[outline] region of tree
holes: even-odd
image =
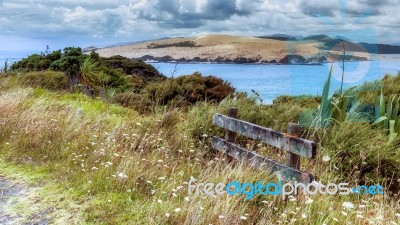
[[[51,63],[50,69],[52,69],[58,71],[64,71],[66,76],[67,76],[69,89],[74,87],[74,86],[78,85],[81,79],[81,72],[80,70],[81,66],[85,59],[85,57],[82,53],[82,52],[81,48],[69,47],[68,47],[63,50],[63,54],[61,58]]]

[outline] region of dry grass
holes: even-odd
[[[76,94],[57,94],[37,89],[12,89],[0,92],[0,137],[1,157],[11,162],[46,169],[57,178],[51,178],[81,198],[87,223],[112,224],[299,224],[396,224],[399,219],[399,201],[395,198],[387,196],[312,196],[313,201],[307,197],[299,196],[283,203],[279,197],[267,196],[257,196],[248,202],[243,196],[230,196],[224,195],[219,197],[197,196],[188,196],[187,183],[192,175],[201,182],[255,181],[259,180],[270,181],[275,179],[265,172],[250,169],[246,165],[229,163],[224,156],[211,154],[207,136],[219,132],[208,123],[213,112],[224,112],[228,106],[236,104],[242,105],[242,116],[250,117],[251,107],[247,113],[245,102],[224,101],[218,106],[203,104],[196,106],[186,113],[161,111],[147,116],[141,116],[133,111]],[[338,175],[334,162],[322,162],[321,157],[329,152],[320,145],[318,158],[313,162],[303,164],[305,168],[318,176],[324,183],[334,180],[347,179]],[[262,124],[285,128],[285,119],[264,118]],[[342,206],[343,202],[351,202],[355,207],[349,209]]]

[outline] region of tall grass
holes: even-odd
[[[239,163],[231,163],[225,156],[212,153],[208,141],[210,135],[221,135],[222,131],[211,125],[212,114],[216,112],[225,113],[229,106],[239,106],[239,118],[284,131],[289,123],[297,120],[298,105],[286,104],[271,107],[258,105],[246,98],[226,99],[219,104],[198,103],[186,111],[168,111],[156,110],[150,114],[140,115],[135,111],[77,94],[55,93],[39,89],[8,89],[0,93],[0,157],[12,162],[45,168],[56,177],[54,181],[64,185],[66,189],[74,191],[80,198],[86,222],[101,224],[311,224],[364,224],[369,223],[396,224],[399,219],[399,198],[384,196],[296,196],[285,202],[275,196],[257,196],[248,202],[241,196],[228,196],[212,197],[201,195],[188,196],[187,183],[192,175],[200,182],[257,181],[277,181],[265,171],[255,170]],[[357,183],[354,177],[361,178],[360,173],[352,172],[358,164],[360,149],[367,152],[366,158],[359,163],[370,169],[380,168],[379,165],[365,165],[361,162],[374,162],[374,151],[380,147],[373,144],[381,140],[378,131],[369,128],[369,124],[360,124],[355,127],[344,124],[334,128],[318,145],[318,156],[315,161],[302,163],[303,167],[317,176],[318,181],[325,183],[335,181]],[[383,154],[392,154],[397,148],[393,146],[379,157],[387,159],[387,165],[396,165]],[[249,145],[256,151],[265,151],[266,145]],[[321,160],[325,155],[331,156],[331,161]],[[348,207],[346,202],[352,203],[354,208]],[[352,134],[353,138],[349,140],[347,134]],[[392,155],[392,160],[398,159]]]

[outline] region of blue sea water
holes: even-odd
[[[0,50],[0,69],[3,69],[6,61],[7,61],[8,66],[10,66],[15,62],[32,54],[40,54],[40,52],[31,50],[32,51],[14,51]]]
[[[320,95],[332,64],[312,65],[275,65],[253,64],[209,64],[205,63],[191,64],[178,64],[174,74],[175,63],[152,63],[160,72],[167,76],[178,76],[190,74],[197,71],[205,75],[214,75],[228,81],[239,91],[252,92],[251,90],[257,91],[260,95],[264,103],[272,103],[273,99],[280,95]],[[384,60],[353,62],[346,62],[344,73],[344,88],[346,88],[360,84],[364,82],[380,79],[386,74],[397,74],[400,70],[400,55],[395,56],[391,54],[391,58],[398,58],[394,60]],[[41,53],[36,51],[11,51],[13,52],[0,51],[0,69],[4,66],[5,60],[8,60],[9,64],[34,53]],[[336,90],[340,89],[342,74],[342,63],[333,63],[333,74],[331,82],[331,93]]]
[[[329,73],[331,65],[333,69],[330,93],[340,89],[342,76],[342,63],[328,63],[320,65],[273,65],[251,64],[178,64],[177,69],[174,74],[175,63],[152,63],[160,72],[167,76],[179,76],[192,73],[197,71],[205,75],[214,75],[223,79],[229,82],[239,91],[245,91],[251,93],[251,89],[257,91],[260,95],[264,103],[271,104],[273,99],[280,95],[321,95],[323,87]],[[397,74],[400,70],[400,57],[399,60],[361,61],[363,62],[345,62],[344,79],[344,83],[343,87],[346,88],[360,84],[364,82],[380,79],[386,74]]]

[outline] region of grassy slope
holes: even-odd
[[[88,98],[79,94],[57,93],[44,90],[17,87],[12,78],[1,78],[0,83],[0,157],[11,165],[22,164],[24,174],[30,167],[48,174],[39,179],[56,184],[53,191],[64,190],[69,197],[64,201],[82,205],[79,212],[86,223],[113,224],[220,224],[249,223],[272,224],[280,223],[289,224],[363,224],[375,222],[379,223],[394,224],[399,220],[399,202],[394,198],[375,196],[312,196],[313,203],[307,197],[301,196],[285,203],[277,197],[263,196],[254,197],[251,201],[245,200],[243,196],[223,196],[215,198],[200,196],[188,196],[186,183],[192,176],[203,182],[225,182],[229,180],[252,181],[260,180],[267,181],[274,180],[267,173],[249,168],[245,165],[228,163],[224,156],[210,154],[210,148],[205,134],[222,134],[211,125],[211,115],[216,112],[224,113],[229,106],[238,106],[241,118],[284,131],[288,123],[296,120],[298,106],[291,104],[262,109],[244,100],[226,100],[219,105],[201,104],[185,112],[176,111],[164,112],[161,107],[158,113],[147,115],[141,115],[131,110]],[[385,139],[383,135],[364,124],[348,124],[344,123],[337,126],[332,133],[318,135],[323,145],[318,146],[318,156],[316,161],[303,163],[305,169],[313,173],[324,183],[335,181],[347,181],[354,184],[357,180],[357,174],[344,174],[338,171],[336,162],[343,159],[334,154],[345,149],[351,149],[357,155],[361,145],[369,158]],[[344,209],[341,204],[346,201],[354,203],[355,209]],[[267,152],[268,148],[248,143],[257,151]],[[321,160],[323,155],[328,155],[333,159],[327,163]],[[348,138],[349,132],[354,136],[353,140]],[[282,159],[282,156],[269,154],[274,157]],[[53,196],[48,196],[49,202],[54,200]],[[368,135],[368,140],[362,135]]]

